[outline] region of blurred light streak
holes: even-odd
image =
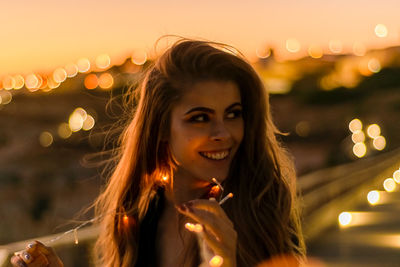
[[[340,226],[345,227],[349,225],[352,221],[352,217],[351,213],[347,212],[343,212],[341,213],[340,213],[338,217],[338,221]]]
[[[140,65],[138,66],[145,64],[145,63],[147,60],[147,53],[144,51],[136,51],[132,53],[131,60],[135,65]]]
[[[111,62],[111,60],[108,54],[102,54],[97,57],[95,62],[97,67],[101,69],[105,69],[109,67]]]
[[[109,73],[102,73],[98,79],[98,83],[100,87],[100,88],[105,89],[109,89],[113,87],[114,81],[113,76]]]
[[[363,130],[362,129],[362,125],[363,127],[361,120],[360,120],[357,118],[353,119],[349,124],[349,130],[354,133],[354,132],[359,131]]]
[[[383,185],[384,189],[388,192],[392,192],[395,191],[396,187],[396,182],[391,178],[387,178],[383,183]]]
[[[84,83],[85,87],[90,90],[94,89],[99,85],[99,81],[98,80],[97,75],[92,73],[93,74],[88,74],[85,78]]]
[[[341,41],[339,40],[330,40],[329,43],[329,49],[332,53],[337,54],[341,53],[343,50],[343,46]]]
[[[391,215],[386,212],[382,212],[364,211],[355,212],[351,211],[353,212],[345,212],[341,213],[341,215],[345,213],[344,218],[345,222],[349,222],[346,224],[341,226],[349,227],[353,227],[367,225],[377,224],[386,221],[389,216]],[[351,218],[350,220],[347,218]]]
[[[383,24],[377,24],[375,27],[374,31],[375,31],[376,36],[380,37],[381,38],[387,37],[388,31],[387,27]]]
[[[88,71],[89,71],[91,64],[90,66],[90,61],[86,58],[83,58],[79,59],[77,63],[78,71],[82,73],[84,73]]]
[[[376,124],[372,124],[367,127],[367,133],[370,138],[372,138],[372,139],[377,137],[380,136],[381,132],[380,126]]]
[[[291,38],[286,40],[286,48],[289,52],[294,53],[295,53],[299,52],[301,48],[301,44],[300,43],[297,39]]]
[[[373,145],[376,150],[383,150],[386,146],[386,140],[383,136],[379,136],[373,139]]]
[[[46,131],[45,131],[41,133],[39,139],[40,144],[44,147],[49,147],[53,142],[53,137],[51,133]]]

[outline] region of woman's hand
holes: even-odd
[[[53,248],[44,245],[38,241],[33,242],[27,245],[26,249],[20,252],[16,255],[11,258],[11,262],[13,266],[18,267],[40,267],[44,266],[53,267],[62,267],[64,266],[62,262],[55,252]]]
[[[202,226],[202,228],[192,229],[198,236],[201,249],[202,259],[203,263],[206,263],[206,266],[210,266],[209,261],[215,256],[221,256],[223,261],[221,265],[215,265],[213,266],[230,267],[236,267],[236,258],[237,236],[233,223],[227,216],[216,200],[212,198],[213,199],[207,200],[199,199],[190,201],[178,206],[178,211],[187,216]],[[216,258],[214,260],[218,261]]]

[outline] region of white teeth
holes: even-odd
[[[208,158],[216,160],[221,160],[225,158],[229,155],[229,151],[228,150],[226,151],[214,153],[206,152],[200,152],[200,154]]]

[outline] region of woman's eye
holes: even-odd
[[[196,115],[190,118],[189,121],[192,122],[205,122],[209,120],[208,116],[205,114],[198,114],[200,115]]]
[[[242,113],[242,111],[240,110],[235,110],[233,111],[232,111],[227,114],[227,118],[229,119],[233,119],[236,118],[241,117]]]

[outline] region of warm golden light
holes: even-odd
[[[98,75],[91,73],[93,74],[88,74],[85,78],[84,83],[85,87],[90,90],[94,89],[98,86],[99,82],[97,76]]]
[[[365,55],[367,51],[367,50],[364,44],[359,42],[355,42],[353,45],[353,51],[354,55],[359,56],[360,56],[360,57]]]
[[[164,182],[168,181],[168,177],[167,176],[163,176],[162,179]]]
[[[86,120],[87,116],[87,114],[85,110],[81,108],[78,108],[74,110],[74,112],[70,115],[69,120],[69,126],[72,131],[72,132],[76,132],[82,129],[84,121]]]
[[[387,37],[388,31],[387,27],[383,24],[377,24],[375,27],[375,32],[376,36],[380,37],[381,38]]]
[[[76,76],[78,72],[78,66],[76,64],[70,63],[71,64],[67,64],[64,69],[65,69],[68,78],[71,78]]]
[[[354,133],[353,131],[352,137],[352,141],[355,143],[361,143],[365,141],[365,135],[363,131],[357,130]]]
[[[393,192],[396,188],[396,182],[391,178],[387,178],[383,183],[383,185],[384,189],[388,192]]]
[[[88,71],[89,71],[90,67],[90,61],[86,58],[82,58],[80,59],[79,59],[77,63],[78,71],[82,73],[84,73]]]
[[[61,68],[57,68],[53,73],[53,78],[55,82],[60,83],[64,82],[66,80],[67,76],[67,71],[66,73],[65,69]]]
[[[342,42],[339,40],[332,40],[330,41],[329,42],[329,50],[333,53],[338,54],[342,52],[343,48]]]
[[[217,255],[215,255],[209,262],[209,266],[212,267],[218,267],[222,265],[223,263],[223,258],[221,256]]]
[[[393,174],[393,177],[394,181],[398,184],[400,184],[400,170],[396,170]]]
[[[0,91],[0,104],[4,105],[9,104],[12,100],[12,94],[10,92],[6,91],[2,90],[4,91]]]
[[[271,50],[270,48],[266,46],[261,46],[263,47],[258,47],[256,50],[256,54],[258,58],[263,59],[264,59],[268,58],[271,54]]]
[[[375,138],[374,137],[373,144],[374,148],[377,150],[383,150],[386,146],[386,140],[383,136],[379,136]]]
[[[53,138],[52,134],[46,131],[40,134],[39,140],[40,144],[44,147],[49,147],[53,142]]]
[[[94,119],[91,115],[87,115],[86,118],[83,123],[82,128],[83,130],[87,131],[93,128],[95,124],[95,120]]]
[[[370,138],[375,138],[379,136],[380,136],[381,132],[380,126],[376,124],[372,124],[367,127],[367,133]]]
[[[48,77],[47,81],[47,85],[49,88],[50,89],[54,89],[60,86],[60,83],[59,83],[55,81],[54,81],[53,77]]]
[[[377,190],[373,190],[368,193],[367,198],[368,202],[372,205],[376,205],[379,202],[380,198],[380,194]]]
[[[15,81],[14,77],[13,77],[9,75],[8,75],[4,77],[2,81],[3,85],[3,88],[7,90],[10,90],[14,88],[15,86]]]
[[[65,139],[69,138],[72,134],[72,130],[70,129],[69,124],[65,123],[61,123],[58,128],[58,134],[61,138]]]
[[[321,47],[317,45],[311,45],[308,49],[308,53],[310,57],[317,59],[322,57],[323,55],[323,51],[322,47]]]
[[[21,75],[15,75],[14,78],[15,83],[14,88],[14,89],[18,90],[22,88],[23,87],[25,82],[23,76]]]
[[[300,122],[296,124],[295,130],[297,134],[298,135],[302,137],[307,137],[309,135],[310,131],[310,123],[307,121],[300,121]]]
[[[358,69],[361,75],[366,76],[367,76],[367,77],[372,75],[374,73],[369,69],[368,62],[369,64],[369,60],[364,60],[366,59],[359,61]]]
[[[287,40],[286,41],[286,48],[289,52],[294,53],[295,53],[299,52],[301,48],[301,44],[300,43],[297,39],[292,38]]]
[[[363,143],[356,143],[353,147],[353,151],[354,155],[355,155],[359,158],[361,158],[365,156],[367,151],[366,145]]]
[[[132,54],[131,61],[136,65],[144,65],[147,60],[147,53],[144,51],[136,51]]]
[[[356,118],[352,120],[349,124],[349,130],[354,133],[354,132],[359,131],[363,130],[362,129],[362,125],[363,127],[361,120],[360,120]]]
[[[368,65],[367,65],[369,70],[373,73],[378,73],[381,69],[381,65],[379,60],[375,58],[373,58],[368,61]]]
[[[124,224],[128,224],[129,222],[129,218],[126,214],[125,216],[124,214],[123,219]]]
[[[25,77],[25,85],[28,90],[32,92],[36,91],[38,89],[39,81],[38,77],[34,74],[30,74]]]
[[[101,69],[105,69],[109,67],[111,62],[110,56],[106,54],[102,54],[97,57],[95,62],[97,67]]]
[[[351,213],[347,212],[343,212],[339,214],[338,221],[341,227],[342,226],[349,226],[352,220],[352,216]]]
[[[113,76],[109,73],[102,73],[98,79],[98,83],[100,87],[100,88],[104,89],[108,89],[112,88],[114,81]]]

